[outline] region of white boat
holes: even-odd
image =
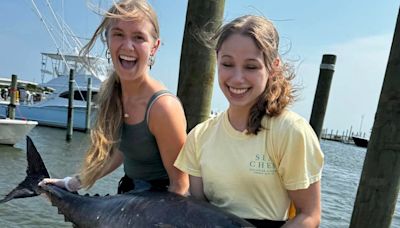
[[[21,99],[16,105],[15,119],[24,119],[36,121],[41,125],[55,127],[66,128],[68,116],[69,76],[69,68],[74,65],[75,72],[74,95],[73,108],[74,106],[73,123],[74,130],[86,130],[86,106],[87,82],[90,77],[92,81],[92,101],[93,101],[107,72],[107,68],[108,64],[104,63],[104,59],[96,57],[85,58],[78,55],[65,55],[50,53],[42,53],[42,58],[43,62],[51,61],[51,71],[46,68],[47,64],[42,64],[42,79],[44,79],[49,73],[52,79],[44,83],[37,85],[42,88],[49,88],[54,92],[47,94],[43,94],[40,101],[35,102],[31,100]],[[4,118],[7,117],[7,113],[9,101],[0,101],[0,117]],[[96,112],[92,107],[91,114],[91,120]]]
[[[39,122],[33,121],[22,120],[4,119],[0,119],[0,144],[10,145],[14,145],[15,144],[20,140],[24,138],[38,123]]]

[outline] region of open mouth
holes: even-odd
[[[238,88],[230,87],[230,86],[228,87],[230,92],[235,95],[242,95],[248,91],[249,90],[251,89],[249,88]]]
[[[134,67],[137,61],[137,59],[135,57],[131,56],[124,55],[120,55],[119,58],[119,62],[120,60],[121,66],[125,69],[130,69]]]

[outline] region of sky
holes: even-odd
[[[223,21],[227,22],[239,16],[247,14],[263,15],[273,21],[280,35],[280,53],[284,61],[288,61],[295,66],[296,77],[294,83],[301,88],[298,99],[290,108],[309,121],[319,74],[319,68],[323,54],[333,54],[337,56],[323,128],[341,134],[347,130],[369,134],[372,128],[385,72],[400,4],[400,1],[391,0],[379,1],[368,0],[304,1],[236,0],[226,0]],[[41,52],[54,52],[58,49],[33,8],[32,0],[1,0],[0,8],[0,77],[8,77],[16,73],[20,79],[41,82]],[[186,12],[187,0],[149,0],[158,15],[160,25],[162,45],[157,53],[156,62],[151,71],[151,75],[165,84],[172,92],[176,92],[179,74],[179,64]],[[87,5],[91,2],[102,8],[108,8],[113,0],[34,0],[48,24],[56,25],[45,1],[50,2],[55,13],[61,16],[78,37],[89,38],[102,18]],[[211,108],[216,111],[223,111],[228,107],[228,103],[220,90],[215,77]],[[98,53],[103,49],[97,46]],[[58,47],[64,47],[59,42]]]

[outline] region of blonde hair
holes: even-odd
[[[99,107],[95,124],[91,132],[91,143],[84,160],[80,173],[81,186],[87,189],[93,186],[96,181],[104,175],[103,170],[108,167],[111,156],[118,145],[120,135],[120,131],[123,121],[123,116],[121,96],[122,92],[119,77],[114,70],[104,82],[103,82],[98,95],[98,105]],[[99,36],[103,42],[107,41],[107,33],[113,23],[117,20],[123,20],[134,21],[147,20],[152,23],[154,28],[152,35],[154,39],[159,39],[159,27],[157,17],[151,6],[144,0],[122,0],[114,4],[104,15],[103,19],[90,40],[83,48],[80,54],[87,56]]]
[[[215,48],[217,53],[220,49],[224,41],[230,36],[234,34],[240,34],[252,38],[259,49],[263,52],[264,62],[269,77],[264,92],[258,97],[258,101],[251,108],[247,126],[247,130],[249,134],[257,134],[262,128],[261,121],[264,115],[273,116],[279,115],[284,109],[288,105],[293,102],[295,89],[292,86],[290,81],[295,77],[291,67],[287,63],[283,64],[276,64],[280,59],[278,50],[279,42],[279,36],[277,31],[272,22],[265,18],[260,16],[250,15],[246,15],[235,19],[226,25],[222,26],[213,38],[216,42]]]

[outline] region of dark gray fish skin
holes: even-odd
[[[43,193],[48,196],[52,204],[58,208],[59,212],[65,216],[66,221],[70,221],[77,227],[190,227],[255,227],[243,219],[226,212],[208,203],[200,201],[190,197],[184,197],[170,192],[152,191],[148,190],[144,191],[110,196],[85,196],[72,193],[53,185],[47,185],[39,188],[38,183],[44,178],[49,177],[47,170],[31,139],[27,136],[27,154],[28,166],[26,179],[0,201],[0,204],[16,198],[22,198],[36,196]]]

